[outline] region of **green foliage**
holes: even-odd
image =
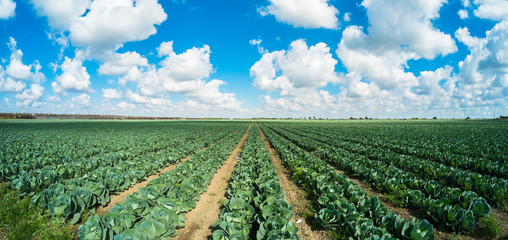
[[[2,184],[0,187],[0,207],[1,211],[0,218],[0,228],[6,235],[7,239],[73,239],[72,230],[72,226],[62,227],[58,227],[49,221],[49,215],[44,213],[44,211],[33,206],[29,197],[21,198],[14,192],[8,189],[6,185]]]
[[[490,239],[494,239],[496,238],[500,235],[501,231],[501,230],[496,219],[495,219],[490,215],[480,218],[477,225],[478,229],[482,236],[485,236]]]

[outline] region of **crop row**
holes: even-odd
[[[63,224],[68,221],[73,224],[79,221],[84,212],[90,211],[93,213],[96,207],[100,205],[104,206],[109,203],[111,195],[117,194],[143,180],[148,176],[156,173],[166,166],[176,163],[186,156],[196,151],[221,137],[228,134],[226,131],[218,133],[210,130],[206,135],[201,135],[199,139],[195,139],[189,142],[183,142],[181,137],[179,143],[171,148],[161,150],[153,154],[148,154],[140,158],[129,159],[112,164],[105,164],[102,166],[96,166],[95,169],[79,177],[63,180],[57,182],[57,173],[53,170],[43,170],[37,177],[31,176],[26,173],[20,175],[12,181],[11,187],[21,193],[33,192],[39,188],[48,187],[33,196],[32,201],[35,205],[41,208],[46,208],[54,221],[58,224]],[[76,165],[81,164],[78,161]]]
[[[115,125],[101,125],[104,123],[93,123],[99,125],[74,125],[74,129],[64,124],[50,128],[52,125],[34,129],[29,125],[23,126],[23,130],[9,128],[5,131],[7,137],[0,142],[0,174],[1,180],[7,179],[12,180],[20,171],[25,171],[31,175],[38,175],[43,167],[50,167],[70,177],[83,174],[73,172],[65,173],[64,170],[72,166],[72,162],[79,162],[83,166],[91,166],[92,170],[96,164],[100,164],[104,161],[123,160],[158,151],[165,148],[174,143],[175,139],[185,139],[193,131],[206,131],[205,125],[197,125],[195,129],[175,127],[165,128],[147,127],[140,129],[135,129],[126,126],[122,128]]]
[[[375,139],[362,136],[346,136],[338,134],[331,128],[326,128],[327,131],[322,131],[325,129],[305,128],[299,128],[300,132],[316,135],[330,139],[331,138],[337,141],[344,141],[359,144],[365,146],[369,146],[381,149],[388,149],[398,154],[409,155],[428,160],[445,164],[449,166],[456,167],[464,170],[468,170],[480,173],[480,174],[489,175],[506,179],[508,175],[508,162],[501,159],[490,159],[478,157],[472,157],[468,155],[461,155],[452,153],[448,151],[440,151],[436,148],[432,149],[424,148],[419,147],[426,144],[422,142],[417,146],[410,147],[401,142],[388,141],[393,138],[388,137]],[[297,128],[284,127],[288,130],[297,130]]]
[[[243,127],[231,135],[217,142],[206,149],[197,153],[171,171],[163,174],[149,182],[146,187],[142,187],[139,191],[130,195],[120,203],[111,208],[110,212],[101,216],[93,215],[82,225],[78,229],[78,234],[81,239],[157,239],[176,235],[176,229],[184,226],[186,220],[184,214],[195,207],[201,193],[205,191],[214,174],[227,158],[246,131]]]
[[[452,188],[445,187],[434,181],[425,180],[383,162],[373,161],[361,155],[355,154],[333,146],[319,142],[315,140],[288,132],[277,132],[282,136],[302,147],[309,150],[314,149],[319,145],[319,151],[315,153],[329,163],[355,176],[358,176],[365,180],[381,192],[392,194],[405,201],[410,207],[422,210],[423,214],[436,223],[448,226],[459,232],[466,232],[472,230],[475,224],[475,220],[490,214],[490,207],[485,200],[473,192]]]
[[[383,205],[377,197],[370,196],[360,187],[344,175],[339,173],[322,160],[307,153],[305,151],[279,135],[269,128],[262,126],[262,129],[282,159],[284,164],[289,168],[293,179],[310,194],[319,210],[314,213],[317,221],[323,228],[333,230],[356,239],[392,239],[396,238],[409,239],[434,239],[431,224],[424,220],[422,221],[414,219],[409,221],[394,213]]]
[[[261,139],[260,132],[251,130],[248,138],[242,151],[241,156],[230,181],[230,186],[227,192],[228,199],[224,204],[224,208],[221,213],[219,219],[211,226],[215,228],[213,235],[213,240],[226,239],[248,239],[255,234],[257,240],[268,239],[300,239],[297,233],[298,229],[290,220],[293,215],[292,206],[286,201],[276,172],[269,155]]]
[[[435,180],[439,181],[443,186],[457,187],[465,191],[473,191],[486,199],[490,202],[502,205],[508,203],[508,180],[503,179],[480,174],[466,170],[457,169],[443,164],[425,160],[416,157],[400,155],[386,149],[377,148],[366,145],[357,144],[336,140],[330,137],[328,138],[321,135],[307,133],[303,133],[293,130],[292,133],[297,133],[297,136],[293,137],[294,141],[304,141],[300,138],[312,138],[320,143],[315,143],[317,149],[319,144],[329,144],[366,157],[372,160],[381,161],[405,171],[411,172],[424,179]]]

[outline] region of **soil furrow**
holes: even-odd
[[[222,203],[225,199],[225,195],[228,187],[228,182],[238,161],[236,157],[240,155],[252,125],[251,124],[241,140],[223,165],[215,174],[206,191],[201,196],[194,209],[184,215],[187,220],[184,228],[177,230],[177,235],[174,239],[206,239],[212,235],[212,229],[209,227],[219,218],[220,210]]]
[[[299,189],[295,183],[291,180],[289,172],[282,164],[282,161],[269,142],[262,130],[257,126],[263,139],[264,144],[269,153],[276,170],[278,176],[280,180],[280,184],[286,197],[286,201],[293,206],[294,217],[290,220],[294,222],[299,229],[298,233],[302,240],[313,240],[318,239],[320,240],[333,239],[325,230],[313,230],[309,222],[311,222],[313,217],[311,212],[307,210],[308,201],[306,198],[307,194],[303,190]]]
[[[159,172],[150,176],[144,181],[140,182],[136,184],[132,187],[117,195],[111,196],[111,200],[107,206],[101,206],[96,209],[96,212],[99,216],[109,212],[112,207],[121,202],[131,194],[139,191],[141,187],[146,187],[149,182],[160,175],[173,170],[179,165],[190,159],[190,157],[206,149],[217,142],[221,140],[222,138],[216,141],[212,142],[208,147],[205,147],[199,150],[184,158],[180,162],[168,166]],[[236,130],[231,133],[232,134],[238,130]]]
[[[146,187],[149,182],[155,178],[159,177],[159,175],[170,171],[174,169],[180,164],[188,160],[192,155],[186,157],[176,164],[173,164],[165,168],[161,171],[160,172],[150,176],[144,181],[140,182],[136,184],[132,187],[117,195],[113,195],[110,202],[109,202],[107,206],[101,206],[97,208],[96,212],[98,215],[102,215],[109,212],[111,208],[117,204],[117,203],[121,203],[129,195],[139,191],[141,187]],[[201,151],[207,149],[205,148],[202,149],[198,151]]]

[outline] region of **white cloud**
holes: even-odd
[[[92,48],[94,56],[99,55],[104,51],[108,51],[115,50],[120,47],[126,42],[137,41],[146,39],[157,32],[155,25],[159,25],[166,20],[167,16],[162,7],[157,0],[45,0],[30,0],[38,15],[47,17],[49,25],[51,28],[59,33],[65,33],[71,41],[73,45],[85,48]]]
[[[446,0],[412,0],[408,1],[386,0],[365,0],[362,4],[367,10],[367,14],[371,26],[368,27],[369,37],[368,42],[370,48],[385,49],[397,49],[403,46],[401,50],[414,52],[420,57],[428,59],[433,59],[439,55],[445,55],[457,51],[455,43],[451,37],[432,26],[432,20],[439,18],[439,10]]]
[[[276,51],[263,54],[262,58],[251,67],[250,73],[256,87],[262,90],[279,92],[280,97],[276,98],[269,95],[263,96],[266,111],[299,116],[303,114],[309,116],[313,114],[338,115],[343,117],[348,114],[358,117],[358,114],[390,117],[397,112],[424,112],[430,109],[442,109],[446,107],[457,107],[459,103],[455,96],[459,79],[453,72],[453,67],[447,66],[430,71],[423,71],[418,75],[408,70],[408,61],[417,61],[423,58],[431,60],[458,51],[455,42],[451,36],[434,27],[432,22],[439,17],[439,11],[445,0],[413,0],[409,1],[381,0],[365,0],[362,4],[366,9],[370,27],[349,26],[343,31],[341,40],[336,52],[348,72],[344,76],[333,71],[336,62],[328,61],[327,70],[316,71],[316,73],[333,73],[335,81],[326,80],[318,81],[309,73],[309,69],[317,69],[312,64],[320,61],[297,60],[301,63],[294,66],[295,74],[285,74],[289,71],[283,66],[292,62],[286,59],[290,51]],[[317,89],[328,82],[339,83],[340,92],[335,95],[325,90]],[[316,56],[326,56],[330,50],[323,43],[321,49]],[[295,51],[296,55],[310,56],[303,51]],[[315,79],[310,84],[302,79]],[[300,76],[303,81],[293,81]],[[298,69],[306,73],[298,74]]]
[[[270,4],[268,6],[260,8],[259,12],[262,16],[273,15],[279,22],[283,22],[295,26],[293,27],[314,28],[338,29],[338,20],[336,15],[340,12],[336,8],[328,3],[329,0],[269,0]]]
[[[261,46],[262,40],[260,39],[251,39],[253,40],[249,40],[249,44],[253,45],[251,46],[256,46],[258,48],[258,52],[261,54],[264,54],[268,52],[268,51]]]
[[[472,48],[478,46],[480,43],[481,45],[481,39],[474,37],[471,36],[467,27],[463,27],[465,28],[460,28],[455,32],[455,36],[459,41],[463,43],[470,48]]]
[[[185,114],[184,106],[193,106],[197,108],[209,110],[212,108],[224,110],[225,109],[230,109],[240,110],[241,103],[236,99],[235,94],[223,92],[219,88],[227,83],[217,79],[206,81],[214,69],[210,61],[210,48],[207,44],[200,48],[194,47],[179,54],[175,53],[172,48],[172,42],[164,42],[158,47],[159,56],[166,56],[157,65],[151,64],[145,67],[139,67],[132,68],[118,79],[119,84],[126,89],[124,93],[123,97],[132,103],[139,104],[148,109],[162,106],[176,108],[181,108]],[[185,97],[184,102],[172,104],[167,97],[168,94],[183,94]],[[104,89],[104,97],[109,96],[121,97],[113,90]],[[137,89],[135,92],[128,88],[128,83],[134,83]]]
[[[91,102],[91,98],[88,94],[84,93],[81,94],[72,98],[71,101],[75,104],[76,104],[87,107],[88,106],[90,106]]]
[[[249,41],[250,44],[254,46],[260,45],[262,42],[262,40],[260,39],[253,39]]]
[[[344,14],[343,19],[345,22],[349,22],[351,19],[351,13],[348,12]]]
[[[254,86],[262,90],[275,91],[281,92],[285,94],[293,88],[323,87],[328,83],[336,83],[340,80],[335,70],[336,61],[329,52],[330,50],[325,43],[320,43],[309,47],[304,40],[300,39],[292,42],[287,52],[284,50],[263,54],[260,60],[253,65],[250,70],[250,74],[254,79]]]
[[[148,66],[148,60],[140,55],[136,52],[127,52],[122,54],[116,53],[112,53],[108,58],[105,63],[100,66],[98,70],[99,74],[108,75],[112,75],[114,76],[126,74],[130,70],[138,66]]]
[[[185,52],[181,54],[177,54],[173,52],[165,59],[160,63],[164,67],[160,69],[167,73],[169,77],[176,81],[188,81],[198,79],[207,78],[213,70],[212,66],[209,59],[210,55],[210,47],[207,45],[202,46],[204,47],[198,48],[194,47],[185,51]]]
[[[471,6],[470,1],[471,0],[461,0],[462,5],[466,8],[467,8]]]
[[[173,54],[173,41],[168,41],[170,42],[162,42],[158,48],[157,49],[159,58],[160,57],[165,56],[169,56],[172,52]]]
[[[43,16],[47,17],[49,25],[53,28],[59,30],[68,30],[69,27],[73,22],[75,20],[85,13],[91,2],[91,0],[31,0],[30,2],[33,4],[34,8],[39,16]]]
[[[18,105],[22,105],[27,106],[33,104],[33,105],[37,105],[36,101],[42,97],[43,96],[44,88],[39,84],[32,84],[30,88],[31,89],[25,89],[22,93],[18,94],[15,96],[18,102]]]
[[[208,82],[201,87],[196,89],[196,90],[189,93],[188,96],[192,97],[201,101],[201,102],[216,106],[221,108],[232,109],[239,109],[242,103],[236,100],[235,94],[231,93],[224,93],[219,90],[219,86],[226,84],[224,81],[215,79]]]
[[[466,19],[468,18],[468,14],[467,10],[463,9],[460,9],[458,12],[459,17],[462,19]]]
[[[57,77],[56,81],[52,82],[53,91],[58,94],[66,94],[66,91],[81,92],[91,92],[90,86],[91,84],[90,80],[90,76],[86,69],[83,65],[82,60],[77,57],[73,59],[66,57],[64,61],[61,65],[62,73],[61,75]]]
[[[0,92],[19,92],[23,90],[26,86],[26,83],[19,81],[14,80],[11,78],[6,76],[4,69],[0,64]]]
[[[454,88],[448,88],[447,90],[441,87],[440,81],[450,79],[452,74],[453,69],[449,66],[445,66],[447,67],[437,69],[436,71],[425,71],[421,72],[418,78],[419,83],[415,90],[417,94],[424,95],[441,94],[452,95]],[[442,102],[443,104],[446,102]]]
[[[171,104],[171,101],[167,99],[162,98],[150,97],[141,95],[137,93],[135,93],[129,90],[125,93],[126,97],[126,99],[134,103],[139,104],[143,104],[151,108],[162,106],[167,106]]]
[[[468,32],[463,34],[462,41],[466,43],[471,49],[471,53],[467,56],[465,60],[460,62],[459,66],[461,82],[459,84],[459,96],[462,100],[462,104],[467,106],[476,105],[485,105],[490,104],[496,99],[504,99],[508,94],[508,21],[503,21],[495,25],[491,30],[486,32],[486,37],[481,39],[470,37]]]
[[[48,96],[48,101],[53,103],[57,103],[61,101],[61,99],[59,97],[55,96],[50,96],[49,98]]]
[[[15,16],[16,3],[14,1],[10,0],[0,0],[0,19],[8,19]]]
[[[30,81],[38,83],[42,82],[45,78],[44,74],[40,72],[41,68],[40,63],[36,60],[33,64],[27,65],[23,64],[22,59],[23,54],[21,50],[17,49],[17,43],[14,38],[10,37],[10,40],[8,44],[11,52],[10,61],[6,68],[6,72],[8,76],[16,80],[23,80]],[[34,72],[31,72],[33,68]]]
[[[474,0],[474,4],[478,6],[480,6],[475,10],[474,11],[474,15],[480,18],[493,20],[497,20],[508,19],[508,1],[504,0]]]
[[[102,89],[103,93],[103,97],[107,99],[121,99],[122,97],[122,91],[121,91],[117,89]]]
[[[165,21],[167,16],[162,7],[157,0],[94,0],[89,7],[89,11],[85,16],[74,19],[69,28],[71,41],[77,46],[86,47],[91,47],[95,49],[112,49],[117,48],[126,42],[143,40],[156,33],[156,29],[154,25],[158,25]]]
[[[364,33],[363,28],[358,26],[349,26],[343,31],[341,41],[336,52],[348,72],[341,94],[353,98],[366,98],[377,99],[381,97],[395,101],[417,101],[417,95],[413,88],[419,85],[418,78],[411,72],[406,72],[407,62],[411,60],[417,60],[421,58],[433,59],[440,55],[446,55],[457,50],[455,43],[450,36],[433,27],[431,21],[439,17],[439,11],[444,1],[440,0],[429,1],[425,0],[400,1],[388,0],[366,0],[361,4],[367,9],[370,25],[367,30],[368,34]]]

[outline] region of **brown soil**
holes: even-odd
[[[258,126],[266,148],[270,154],[271,158],[276,170],[278,176],[280,180],[280,184],[286,197],[285,199],[293,206],[294,217],[290,220],[294,222],[299,229],[298,233],[302,240],[318,240],[333,239],[325,230],[313,230],[309,222],[312,222],[312,214],[307,209],[308,200],[306,198],[307,194],[302,190],[298,188],[296,184],[292,181],[288,170],[283,167],[281,160],[278,155],[272,147],[264,134]],[[300,223],[296,223],[297,219],[302,221]]]
[[[497,239],[508,239],[508,214],[507,212],[497,208],[492,208],[491,211],[492,216],[497,220],[501,230],[500,238]]]
[[[212,235],[212,229],[209,227],[218,219],[220,212],[220,208],[225,199],[225,195],[228,187],[228,181],[231,177],[238,160],[235,158],[239,156],[246,140],[251,127],[251,124],[241,140],[223,165],[215,174],[206,192],[201,195],[200,199],[197,203],[196,208],[185,214],[187,220],[184,228],[177,230],[177,235],[174,239],[206,239]]]

